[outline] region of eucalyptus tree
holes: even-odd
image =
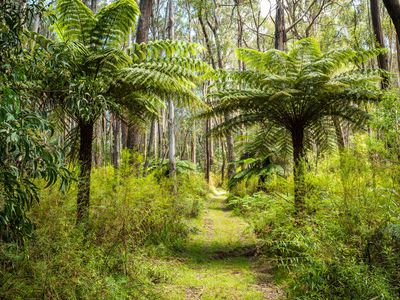
[[[98,117],[106,111],[124,108],[129,112],[129,116],[145,120],[149,114],[155,114],[158,110],[158,106],[163,105],[163,100],[168,98],[191,100],[199,100],[193,91],[198,73],[206,70],[206,65],[192,56],[200,49],[199,45],[168,41],[134,44],[126,51],[124,44],[140,12],[137,3],[133,0],[118,0],[102,8],[96,15],[80,0],[59,0],[57,4],[54,27],[60,41],[52,46],[60,50],[56,58],[59,64],[49,84],[61,85],[68,91],[57,97],[57,106],[77,123],[79,134],[79,164],[80,168],[77,201],[77,223],[87,220],[89,216],[90,188],[90,176],[92,165],[92,146],[94,125]]]
[[[248,49],[241,49],[237,51],[238,57],[248,66],[246,71],[232,73],[226,80],[225,87],[214,95],[218,97],[211,112],[205,114],[222,115],[228,112],[235,116],[230,120],[214,128],[214,132],[221,133],[231,130],[236,130],[246,126],[255,126],[260,134],[255,136],[259,139],[264,139],[266,144],[282,147],[289,145],[293,156],[294,190],[295,209],[298,214],[303,211],[306,192],[305,187],[305,170],[306,148],[312,143],[327,144],[333,130],[332,117],[339,118],[356,125],[361,126],[369,116],[360,104],[365,101],[378,101],[380,96],[378,86],[380,77],[371,72],[361,72],[356,69],[354,61],[367,57],[368,53],[358,53],[350,49],[332,50],[323,54],[318,43],[313,37],[299,40],[288,53],[274,49],[264,52]]]

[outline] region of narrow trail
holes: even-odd
[[[248,229],[248,224],[242,219],[234,215],[223,206],[226,198],[226,192],[222,190],[217,190],[210,194],[203,214],[195,223],[199,231],[193,234],[181,253],[171,264],[173,278],[171,282],[163,286],[165,297],[173,300],[189,299],[193,300],[200,299],[204,300],[219,299],[239,300],[282,299],[280,290],[272,284],[272,280],[262,283],[258,282],[261,276],[268,278],[269,274],[258,274],[255,262],[252,257],[256,248],[256,238]]]

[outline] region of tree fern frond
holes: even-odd
[[[191,43],[177,40],[173,41],[169,40],[158,40],[145,43],[140,43],[142,44],[134,43],[129,50],[128,48],[128,52],[132,57],[134,62],[140,62],[148,60],[152,61],[156,58],[165,57],[189,57],[194,56],[205,49],[197,43]]]
[[[99,49],[98,51],[94,52],[87,56],[84,64],[84,68],[94,73],[99,72],[108,73],[117,70],[121,67],[128,65],[130,61],[129,57],[124,51],[119,49],[110,48],[108,49]]]
[[[139,8],[135,0],[118,0],[104,7],[96,15],[96,23],[92,31],[92,35],[91,42],[97,46],[102,48],[115,47],[120,48],[123,43],[136,22],[137,18],[140,14]]]
[[[159,71],[140,67],[136,64],[131,67],[122,69],[118,77],[120,82],[116,85],[124,85],[123,89],[132,90],[139,90],[150,91],[159,95],[165,99],[174,99],[178,101],[178,104],[191,103],[199,106],[203,105],[201,99],[191,90],[194,86],[192,82],[188,81],[184,81]]]
[[[299,61],[310,61],[319,59],[322,55],[322,54],[319,43],[316,39],[312,37],[308,37],[300,40],[296,42],[291,50],[289,51],[288,56],[293,59]]]
[[[265,52],[260,52],[256,50],[243,48],[239,48],[236,52],[238,58],[251,68],[258,71],[265,72],[274,71],[278,71],[292,66],[292,62],[289,56],[285,52],[273,49],[269,50]]]
[[[363,102],[370,102],[379,101],[381,97],[379,86],[380,78],[376,71],[359,71],[355,63],[358,53],[350,49],[333,50],[323,54],[318,43],[314,38],[307,38],[296,42],[288,54],[275,50],[270,50],[264,53],[249,49],[241,49],[237,50],[239,59],[246,63],[247,69],[243,72],[228,72],[223,74],[223,82],[216,85],[220,90],[211,94],[213,111],[204,113],[203,116],[222,116],[229,113],[237,117],[220,124],[213,131],[220,133],[238,129],[244,126],[252,129],[256,126],[258,134],[250,141],[251,146],[266,149],[266,153],[271,153],[271,149],[292,152],[295,160],[304,155],[304,148],[319,145],[319,149],[328,149],[334,140],[335,131],[332,125],[332,116],[346,121],[359,127],[363,126],[368,118],[368,114],[363,108]],[[367,56],[377,54],[373,51],[364,55]]]
[[[159,96],[155,94],[150,92],[140,91],[136,91],[131,93],[130,93],[124,97],[118,99],[118,103],[122,105],[122,106],[126,108],[130,115],[135,117],[135,119],[139,119],[143,121],[150,119],[151,116],[158,116],[159,111],[161,108],[165,108],[165,104],[163,100]]]
[[[93,12],[80,0],[57,0],[56,16],[56,20],[54,24],[55,28],[59,34],[60,38],[64,41],[79,42],[85,45],[89,43],[91,37],[92,31],[96,23],[96,21]]]
[[[222,136],[229,132],[233,131],[237,131],[241,129],[246,126],[250,126],[259,123],[262,119],[259,115],[252,113],[245,113],[247,114],[243,114],[230,118],[229,120],[222,123],[216,126],[211,129],[210,134],[216,136]]]

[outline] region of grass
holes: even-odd
[[[256,241],[255,237],[248,228],[248,224],[240,218],[232,215],[230,211],[224,210],[223,203],[226,196],[222,190],[217,190],[208,196],[208,201],[203,214],[193,224],[197,229],[188,242],[171,258],[165,262],[165,267],[169,269],[172,279],[162,286],[166,299],[250,299],[254,300],[261,299],[266,299],[263,290],[257,283],[257,277],[252,265],[252,260],[244,255],[247,250],[255,247]]]

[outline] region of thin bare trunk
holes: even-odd
[[[377,46],[381,48],[385,48],[384,42],[384,38],[382,29],[380,13],[379,6],[379,0],[370,0],[370,5],[372,24]],[[377,58],[379,68],[387,72],[389,71],[388,58],[387,53],[380,53]],[[381,85],[382,89],[386,89],[389,85],[389,77],[385,72],[382,77]]]
[[[285,50],[286,37],[285,18],[285,14],[283,4],[283,0],[277,0],[276,8],[275,27],[275,49],[277,49],[283,51]]]
[[[176,171],[176,152],[175,129],[175,109],[173,101],[171,99],[168,101],[169,113],[168,126],[169,150],[169,175],[173,182],[173,192],[175,193],[177,192]],[[173,4],[173,0],[169,0],[168,5],[168,21],[167,30],[169,39],[172,40],[174,39],[174,19],[173,10],[174,12]]]

